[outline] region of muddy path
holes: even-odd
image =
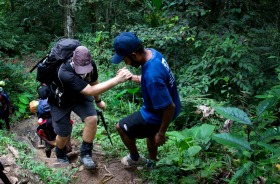
[[[93,160],[97,163],[97,168],[91,171],[85,170],[79,161],[79,155],[74,153],[79,151],[80,142],[73,139],[71,139],[73,156],[70,159],[72,167],[79,169],[71,178],[71,183],[84,184],[143,184],[148,182],[140,179],[138,174],[139,168],[125,168],[121,163],[119,158],[108,159],[100,146],[95,145],[93,152]],[[46,157],[44,149],[44,145],[40,142],[39,138],[36,134],[37,122],[37,116],[32,116],[31,118],[24,120],[16,125],[12,127],[11,131],[17,135],[16,139],[20,142],[24,143],[29,145],[35,153],[35,160],[45,163],[46,166],[50,168],[57,167],[62,167],[57,164],[53,148],[52,153],[50,158]],[[38,177],[28,171],[23,169],[16,164],[16,157],[12,150],[9,151],[12,152],[7,155],[0,155],[0,159],[4,166],[6,175],[7,175],[12,183],[42,183]],[[74,124],[78,121],[77,117],[73,113],[72,117]],[[0,184],[4,183],[0,179]]]

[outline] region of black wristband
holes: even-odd
[[[97,104],[99,103],[103,100],[100,99],[94,102]]]

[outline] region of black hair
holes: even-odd
[[[132,52],[143,53],[144,53],[144,45],[143,47],[142,43],[139,43],[135,49],[133,50],[130,55],[132,54]]]

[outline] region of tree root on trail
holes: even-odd
[[[101,183],[103,184],[110,180],[115,176],[112,174],[111,173],[106,167],[106,165],[104,165],[104,169],[110,174],[104,174],[103,179],[102,177]]]
[[[17,149],[16,149],[12,146],[8,146],[8,148],[17,160],[19,157],[19,153]]]
[[[93,149],[93,152],[96,154],[100,155],[105,156],[105,153],[104,153],[99,150]]]
[[[67,157],[71,157],[78,156],[80,153],[80,151],[73,151],[68,153],[67,152]]]

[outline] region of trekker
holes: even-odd
[[[5,122],[6,128],[9,132],[11,128],[10,127],[10,118],[9,118],[11,111],[10,113],[11,104],[8,94],[6,93],[2,87],[0,87],[0,120],[4,120]],[[0,121],[0,129],[2,129],[2,124]]]
[[[105,110],[106,104],[101,99],[100,94],[112,88],[118,84],[124,82],[130,78],[132,74],[125,68],[120,69],[115,77],[101,83],[98,82],[98,77],[97,68],[88,49],[83,46],[78,46],[73,53],[73,57],[59,67],[57,78],[50,86],[52,92],[48,100],[51,109],[52,121],[55,133],[57,134],[56,139],[56,146],[55,151],[58,163],[69,163],[68,159],[66,156],[66,144],[71,133],[72,129],[72,125],[69,123],[71,112],[75,112],[81,119],[84,123],[83,135],[82,136],[83,141],[80,148],[80,160],[85,169],[94,169],[96,166],[92,158],[93,141],[96,134],[97,126],[97,114],[93,102],[93,97],[98,108]]]
[[[124,32],[115,37],[114,44],[115,54],[110,62],[117,64],[124,60],[125,64],[130,65],[137,68],[141,65],[142,75],[138,76],[133,74],[131,80],[137,83],[141,83],[141,87],[144,103],[140,110],[120,120],[116,126],[118,132],[123,142],[129,151],[129,154],[121,159],[122,164],[129,166],[148,165],[157,161],[158,147],[164,144],[166,140],[166,136],[165,135],[170,122],[178,116],[181,104],[174,76],[163,55],[159,52],[152,48],[144,48],[140,39],[133,32]],[[136,144],[136,139],[141,139],[143,138],[147,138],[147,147],[149,155],[149,159],[146,159],[139,154]]]

